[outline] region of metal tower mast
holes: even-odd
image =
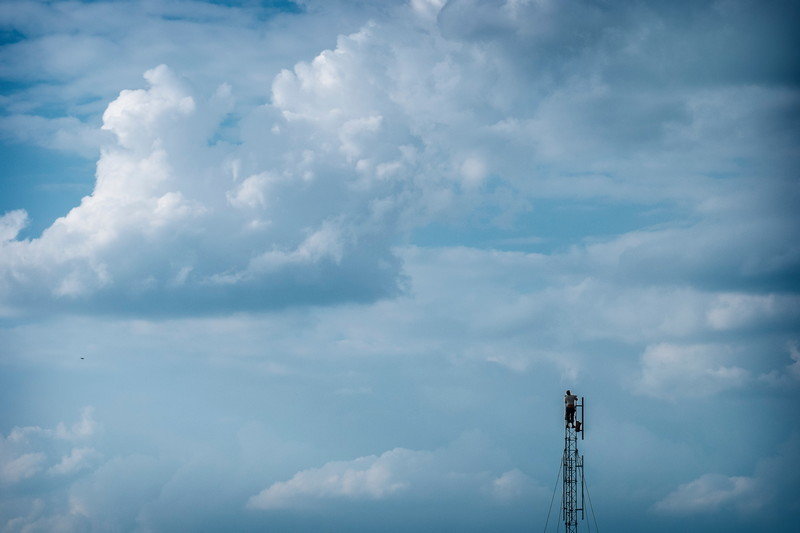
[[[562,517],[565,527],[565,533],[578,533],[578,521],[585,519],[584,500],[584,485],[583,458],[578,449],[578,432],[584,439],[584,406],[585,400],[581,396],[581,401],[575,405],[576,411],[573,425],[565,421],[565,440],[562,461],[563,476],[562,493]]]

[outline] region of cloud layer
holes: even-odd
[[[402,270],[392,246],[407,241],[433,223],[487,219],[488,228],[515,227],[542,197],[658,206],[690,215],[680,221],[637,231],[578,250],[595,263],[595,271],[633,279],[732,287],[744,284],[783,290],[794,286],[800,251],[785,244],[798,236],[791,210],[777,199],[797,197],[797,185],[788,180],[790,130],[770,126],[763,116],[777,116],[796,104],[774,79],[759,85],[737,85],[728,71],[716,72],[701,86],[685,69],[689,58],[654,68],[641,62],[670,34],[618,33],[634,22],[612,7],[605,11],[577,3],[573,5],[502,3],[481,8],[495,14],[477,20],[467,15],[478,7],[457,0],[443,5],[432,3],[393,8],[391,22],[370,22],[353,35],[340,36],[335,47],[276,75],[265,105],[241,107],[224,77],[216,90],[199,91],[163,64],[145,73],[149,88],[122,91],[103,113],[103,127],[115,140],[103,143],[93,194],[30,242],[13,240],[26,218],[20,210],[3,216],[2,289],[8,312],[47,308],[90,311],[195,313],[283,307],[290,304],[368,301],[398,293]],[[722,9],[698,15],[696,23],[720,33],[718,21],[741,22],[739,11]],[[653,5],[642,8],[641,20],[660,20],[668,26],[682,19]],[[580,48],[565,47],[569,35],[552,29],[570,26],[581,19]],[[768,181],[755,197],[741,192],[766,172]],[[717,135],[744,121],[751,126],[750,133]],[[666,91],[659,81],[667,76],[675,86]]]
[[[798,494],[796,419],[788,409],[800,395],[800,242],[798,169],[797,6],[791,2],[639,2],[420,0],[385,2],[330,1],[209,3],[179,0],[172,2],[6,2],[0,5],[0,146],[7,189],[0,218],[0,392],[3,439],[0,443],[0,526],[10,531],[353,530],[526,531],[543,522],[561,450],[562,394],[567,387],[588,397],[587,474],[602,527],[623,531],[789,530],[797,520],[783,520],[788,495]],[[82,177],[88,195],[40,220],[45,193],[70,172],[44,156],[57,153],[66,161],[96,161],[96,171]],[[85,405],[79,422],[65,425]]]

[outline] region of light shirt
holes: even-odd
[[[577,400],[577,396],[573,394],[568,394],[570,395],[565,395],[565,396],[564,400],[566,405],[569,406],[574,407]]]

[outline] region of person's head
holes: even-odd
[[[571,391],[570,390],[566,390],[566,394],[569,395],[571,394]]]

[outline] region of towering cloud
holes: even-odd
[[[26,217],[18,210],[3,217],[2,294],[8,308],[22,311],[39,307],[192,313],[231,309],[266,309],[295,304],[371,300],[396,293],[401,282],[399,260],[390,249],[412,230],[436,221],[487,218],[506,227],[537,198],[600,199],[640,204],[683,203],[698,215],[687,246],[717,248],[723,277],[771,278],[774,286],[797,266],[797,253],[786,254],[782,243],[797,232],[788,212],[779,209],[764,220],[762,205],[788,186],[778,169],[759,199],[744,199],[739,192],[757,169],[735,163],[758,147],[765,168],[774,168],[786,133],[771,131],[771,149],[758,136],[767,132],[752,115],[784,104],[773,87],[734,86],[727,71],[715,73],[706,86],[696,87],[684,61],[664,63],[658,70],[643,64],[644,56],[677,38],[665,33],[640,37],[619,31],[634,24],[631,13],[579,4],[523,3],[477,4],[457,1],[418,3],[395,9],[392,23],[375,22],[338,39],[337,46],[276,75],[265,105],[237,107],[236,96],[224,79],[214,94],[199,93],[164,64],[144,73],[149,88],[122,91],[104,112],[102,129],[113,134],[99,158],[94,192],[37,238],[27,242],[12,239]],[[611,245],[592,247],[593,256],[637,253],[624,267],[649,270],[667,255],[677,258],[672,273],[705,276],[702,265],[669,249],[684,229],[676,227],[631,235]],[[744,255],[729,238],[731,224],[755,225],[767,240],[743,230],[750,252]],[[735,138],[712,135],[746,119],[754,130]],[[645,9],[639,17],[677,23],[655,5]],[[739,13],[720,9],[712,16],[736,22]],[[731,218],[745,203],[749,208],[746,222]],[[709,192],[722,199],[714,204],[703,200]],[[663,78],[673,79],[674,89],[663,89]],[[730,174],[727,180],[714,179],[712,172]],[[723,31],[710,20],[709,32]]]

